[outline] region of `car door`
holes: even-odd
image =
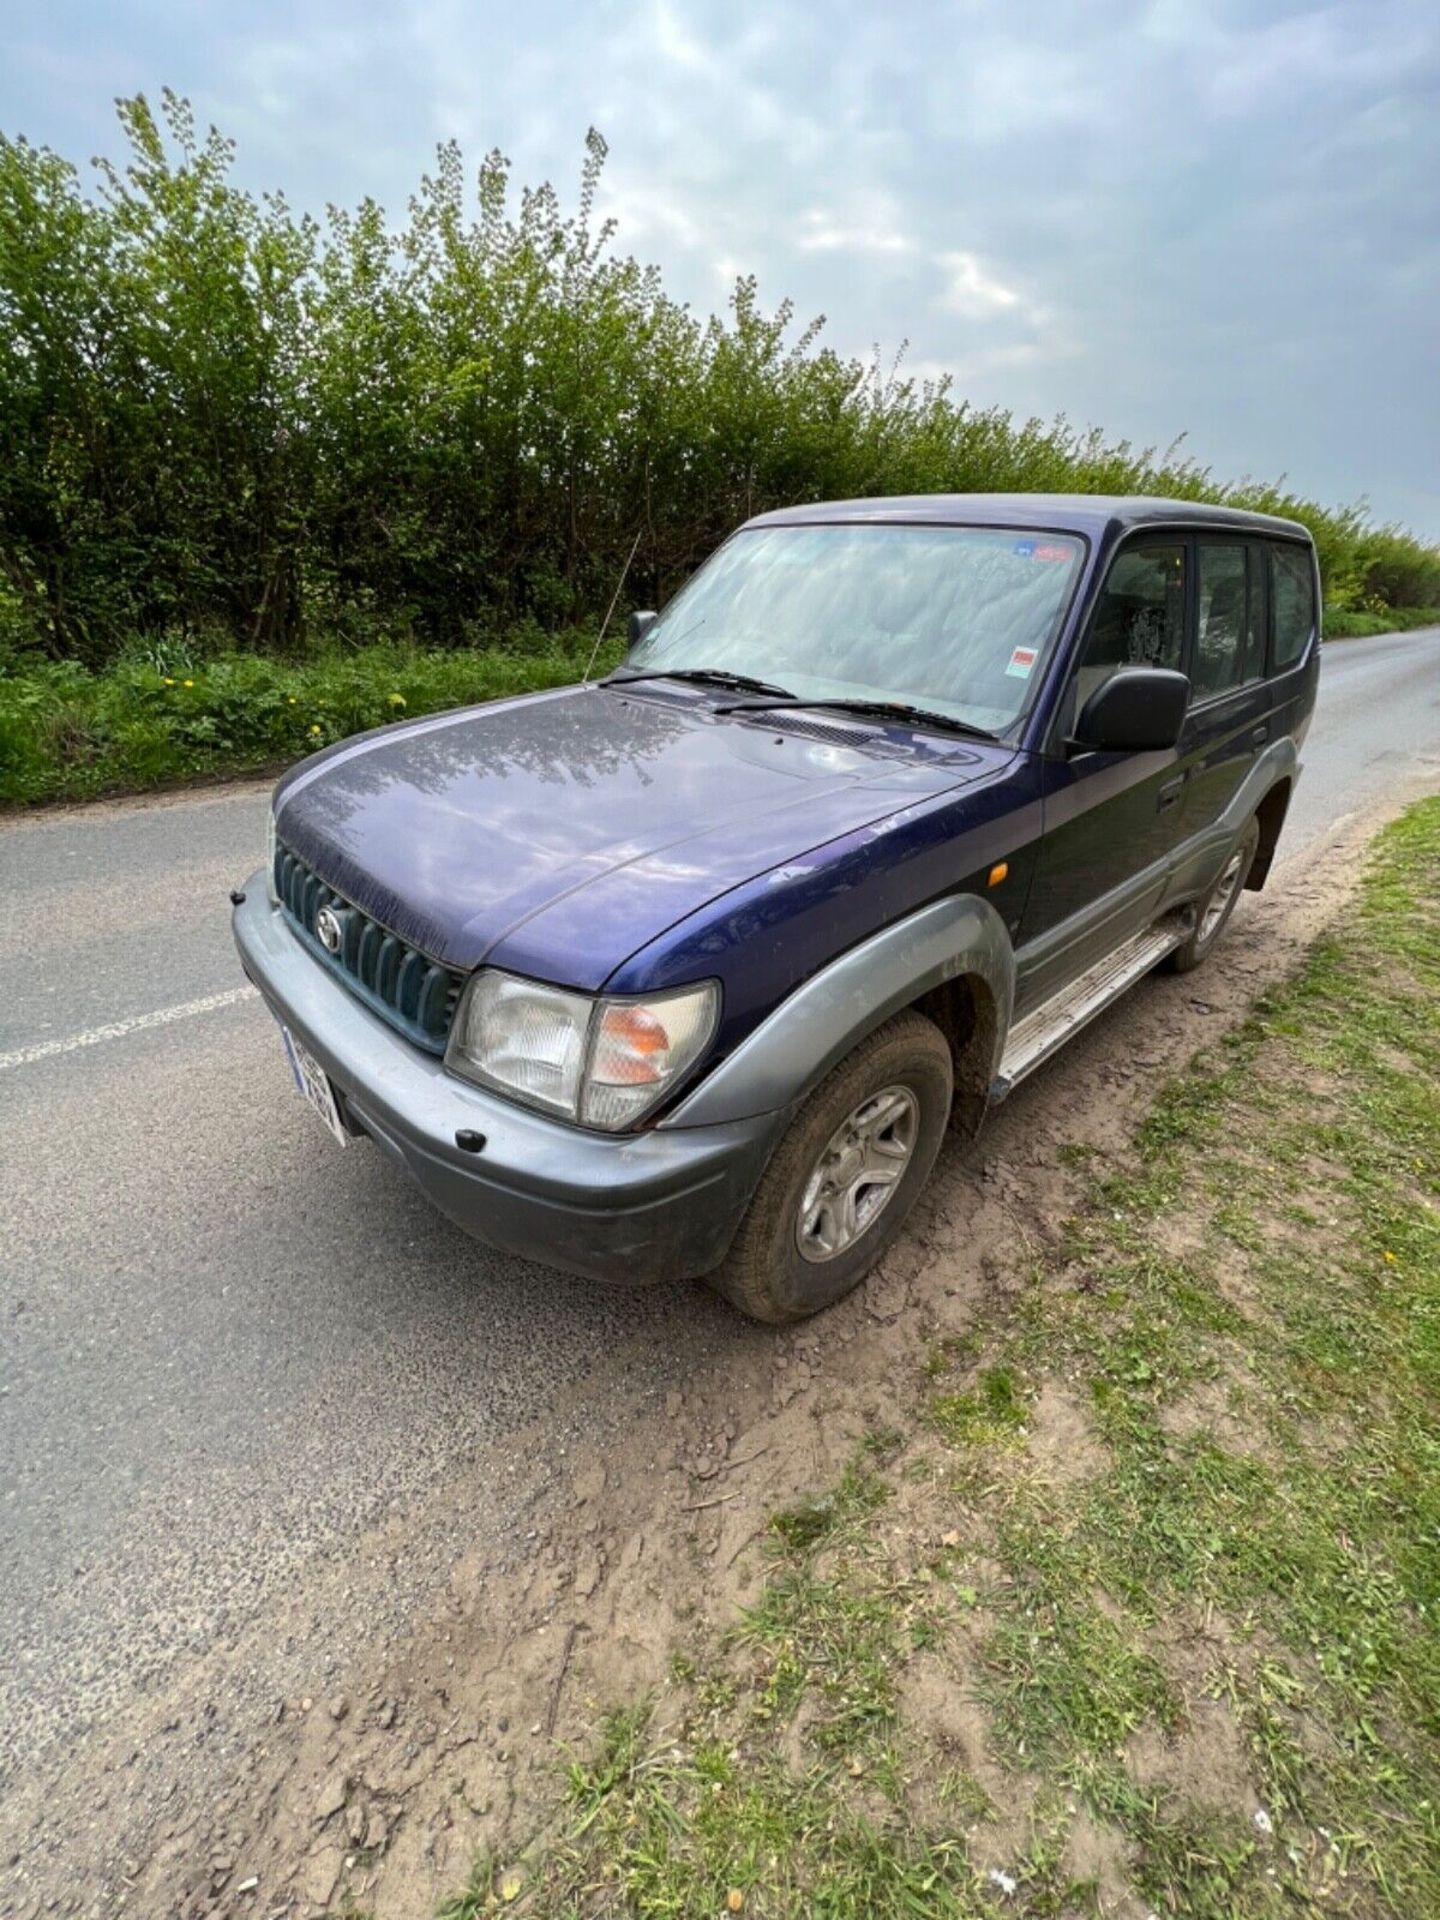
[[[1180,748],[1185,783],[1180,822],[1180,867],[1182,874],[1205,873],[1230,837],[1224,819],[1269,736],[1271,697],[1265,678],[1268,587],[1265,548],[1258,542],[1220,533],[1199,535],[1194,544],[1195,622],[1187,669],[1192,685],[1192,699]]]
[[[1090,616],[1047,746],[1043,836],[1017,951],[1016,1013],[1036,1005],[1153,919],[1166,885],[1168,859],[1177,843],[1184,786],[1177,750],[1131,753],[1079,748],[1070,742],[1077,717],[1096,688],[1121,666],[1140,664],[1181,669],[1185,653],[1190,574],[1188,541],[1180,535],[1158,534],[1131,538],[1115,554]]]

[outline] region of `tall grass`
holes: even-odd
[[[437,710],[579,680],[591,649],[592,635],[569,634],[537,645],[528,634],[492,650],[444,650],[376,645],[297,662],[237,653],[206,660],[173,643],[133,653],[98,674],[73,661],[42,663],[0,678],[0,807],[144,789],[194,778],[280,766],[351,734]],[[610,641],[598,657],[597,671],[615,662],[620,644]]]

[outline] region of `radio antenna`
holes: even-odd
[[[582,679],[582,684],[589,685],[591,670],[597,657],[611,618],[638,548],[643,530],[643,526],[637,533],[625,563],[588,659]]]

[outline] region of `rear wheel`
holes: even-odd
[[[931,1170],[946,1130],[953,1084],[950,1046],[932,1021],[908,1009],[869,1036],[810,1094],[769,1163],[725,1262],[708,1282],[748,1316],[774,1324],[800,1320],[834,1303],[852,1290],[894,1241]]]
[[[1190,971],[1202,964],[1218,941],[1238,900],[1258,848],[1260,833],[1258,820],[1251,819],[1212,889],[1197,903],[1195,925],[1187,941],[1168,956],[1166,964],[1171,971],[1181,973]]]

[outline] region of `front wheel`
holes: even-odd
[[[1197,903],[1195,925],[1188,939],[1168,956],[1165,963],[1172,972],[1185,973],[1201,965],[1216,944],[1239,898],[1257,851],[1260,833],[1258,820],[1251,819],[1212,889]]]
[[[869,1036],[809,1095],[771,1159],[725,1261],[708,1282],[745,1314],[773,1325],[797,1321],[830,1306],[852,1290],[892,1244],[927,1179],[945,1134],[954,1085],[950,1046],[932,1021],[907,1009]]]

